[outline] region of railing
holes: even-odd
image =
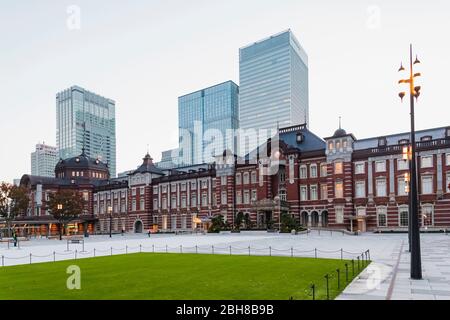
[[[332,290],[333,280],[336,280],[334,289],[339,291],[353,281],[353,279],[363,271],[371,262],[370,257],[370,249],[356,256],[356,261],[355,259],[351,259],[351,272],[349,262],[344,264],[344,270],[340,268],[337,269],[325,274],[323,277],[324,280],[318,285],[317,283],[312,283],[305,289],[305,293],[313,299],[311,300],[317,300],[319,290],[322,289],[325,293],[326,300],[330,300],[331,295],[330,290]],[[293,296],[289,298],[293,301]],[[350,278],[350,271],[352,276]]]
[[[291,247],[289,248],[276,248],[271,246],[259,248],[250,246],[246,247],[221,246],[207,245],[183,246],[171,247],[167,245],[163,246],[152,245],[151,247],[140,244],[139,246],[112,247],[99,249],[95,248],[89,251],[74,249],[76,250],[67,250],[63,252],[58,252],[54,251],[44,255],[29,254],[25,256],[14,257],[10,257],[3,255],[1,257],[1,266],[6,267],[5,261],[10,260],[17,261],[22,259],[26,263],[15,263],[11,265],[36,263],[51,262],[83,258],[91,258],[101,256],[107,256],[142,253],[170,253],[187,254],[236,255],[286,257],[296,258],[297,257],[309,257],[317,259],[322,258],[333,258],[343,260],[349,256],[353,257],[354,253],[342,249],[334,250],[322,250],[317,248],[313,248],[308,250]],[[32,258],[47,259],[43,261]],[[68,259],[57,259],[57,257],[62,257]]]

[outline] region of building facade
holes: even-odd
[[[50,177],[54,177],[55,173],[55,167],[58,161],[58,152],[56,147],[48,146],[43,143],[36,145],[36,149],[31,155],[31,174],[37,176]]]
[[[179,165],[183,166],[199,164],[214,161],[214,157],[225,149],[235,150],[235,146],[236,142],[234,136],[235,130],[239,128],[239,106],[238,102],[239,88],[233,81],[228,81],[181,97],[179,97]]]
[[[354,231],[387,232],[408,230],[408,189],[405,184],[405,174],[408,170],[408,162],[403,160],[403,148],[409,144],[409,135],[405,133],[359,140],[353,135],[340,128],[331,136],[323,139],[312,133],[304,124],[280,129],[278,135],[269,140],[255,152],[241,158],[227,150],[216,157],[214,163],[168,170],[157,169],[148,153],[138,169],[119,179],[108,179],[107,166],[84,155],[59,162],[56,168],[56,178],[35,177],[26,175],[22,178],[21,185],[27,187],[32,197],[28,214],[16,221],[17,225],[36,226],[37,230],[52,230],[48,225],[51,221],[45,208],[47,194],[61,188],[72,188],[82,192],[86,200],[86,213],[77,230],[83,229],[81,223],[89,222],[87,228],[93,232],[101,233],[124,230],[138,233],[151,228],[164,232],[191,231],[207,227],[213,217],[221,215],[230,227],[234,227],[235,216],[239,213],[248,214],[251,229],[278,229],[282,214],[289,214],[301,224],[310,228],[325,228]],[[450,228],[450,126],[417,132],[417,151],[419,194],[419,217],[422,230],[446,230]]]
[[[179,150],[177,147],[176,149],[166,150],[168,151],[163,151],[162,154],[161,160],[159,163],[155,163],[157,167],[163,169],[170,169],[177,168],[179,165]]]
[[[245,130],[256,129],[275,129],[279,127],[286,127],[304,123],[309,124],[309,99],[308,76],[308,56],[292,32],[289,30],[240,49],[240,94],[239,98],[240,114],[240,128]]]
[[[107,163],[112,177],[116,177],[116,132],[115,109],[115,102],[91,92],[77,86],[75,86],[60,92],[56,96],[57,144],[60,159],[65,159],[74,157],[80,154],[83,148],[88,156],[100,159],[102,162]]]

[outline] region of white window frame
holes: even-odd
[[[311,164],[310,167],[310,177],[313,178],[317,178],[318,176],[318,171],[317,164]]]
[[[376,196],[379,197],[387,197],[387,180],[384,176],[383,178],[377,178],[376,181],[375,190],[376,188]],[[380,182],[384,182],[383,194],[380,193],[379,185],[378,183]]]
[[[322,163],[320,166],[320,173],[321,177],[327,177],[328,175],[328,165],[326,163]],[[323,169],[324,167],[324,171]]]
[[[227,193],[226,191],[222,191],[221,194],[221,203],[222,205],[226,205],[228,201],[227,200]]]
[[[445,157],[446,157],[446,166],[450,166],[450,153],[447,153]]]
[[[406,185],[405,178],[403,177],[398,177],[397,180],[397,195],[400,196],[406,196],[409,194],[407,193],[406,192]]]
[[[407,160],[401,159],[397,159],[397,171],[402,171],[409,170],[409,161]]]
[[[388,227],[388,222],[387,207],[385,206],[381,206],[376,208],[377,222],[377,227],[384,228],[384,227]],[[382,214],[385,218],[385,225],[381,225],[380,222],[380,217]]]
[[[365,174],[365,162],[356,162],[355,165],[355,174]],[[358,170],[358,168],[363,168],[360,170]]]
[[[427,156],[422,156],[421,159],[421,168],[431,168],[433,167],[433,163],[434,157],[431,155]],[[429,164],[428,162],[429,160]]]
[[[301,187],[300,185],[300,201],[308,201],[308,187],[306,185],[302,185]]]
[[[345,219],[344,216],[345,214],[344,207],[340,206],[339,207],[335,207],[335,223],[338,224],[343,224]]]
[[[399,227],[408,227],[409,223],[409,210],[408,206],[403,205],[398,207],[398,223]],[[402,213],[406,213],[405,212],[407,213],[408,225],[402,225],[402,221],[401,217]]]
[[[421,219],[422,227],[433,227],[435,224],[435,210],[434,205],[429,203],[426,203],[421,205]],[[425,216],[424,218],[425,213],[425,211],[424,213],[425,208],[431,208],[431,224],[425,224]],[[428,221],[428,216],[427,219]]]
[[[299,171],[299,175],[300,179],[307,179],[308,177],[308,173],[307,166],[305,165],[301,165]]]
[[[386,172],[386,160],[377,160],[379,161],[375,161],[375,172]],[[379,169],[379,165],[382,165],[381,169],[380,167]]]
[[[357,180],[355,183],[355,198],[365,198],[366,196],[366,184],[364,180]],[[359,191],[358,186],[361,186],[362,184],[362,191],[361,195],[358,191]]]
[[[241,185],[242,183],[242,175],[241,173],[237,173],[236,176],[236,183],[237,185]]]
[[[445,189],[447,193],[450,193],[450,172],[447,172],[446,177],[446,182]]]
[[[328,198],[328,185],[326,184],[321,184],[320,190],[321,194],[321,200],[327,200]]]
[[[250,184],[250,176],[248,172],[244,172],[243,177],[243,184],[246,185]]]
[[[318,186],[316,185],[311,185],[310,188],[310,200],[313,201],[317,201],[318,199]],[[313,191],[314,190],[316,191]]]
[[[421,177],[421,194],[426,195],[434,194],[434,177],[431,175],[426,175]],[[431,180],[430,185],[431,190],[430,190],[426,192],[425,187],[424,181],[427,179],[427,180],[429,179]]]

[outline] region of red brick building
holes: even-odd
[[[254,229],[278,228],[281,213],[290,214],[304,226],[366,231],[390,230],[408,230],[408,196],[405,186],[405,175],[408,171],[408,162],[404,161],[402,155],[403,147],[409,145],[409,134],[405,133],[359,140],[353,135],[340,128],[332,136],[322,139],[302,125],[279,129],[279,134],[253,152],[241,158],[226,152],[213,163],[172,170],[163,170],[156,167],[147,153],[141,166],[126,177],[115,179],[105,179],[107,167],[95,159],[77,162],[75,157],[57,165],[55,179],[26,176],[22,177],[22,185],[29,187],[32,198],[28,217],[23,217],[29,225],[41,226],[50,223],[45,213],[45,197],[48,192],[53,192],[59,188],[74,188],[83,192],[87,199],[85,219],[79,224],[90,225],[90,230],[100,233],[109,232],[110,224],[113,231],[144,232],[156,225],[162,232],[185,231],[206,227],[213,216],[222,215],[230,225],[234,225],[234,216],[240,212],[249,216]],[[420,220],[422,228],[442,230],[450,227],[450,127],[417,131],[417,156],[419,175],[419,188]]]

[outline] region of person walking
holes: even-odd
[[[17,243],[18,239],[17,241],[17,235],[15,230],[13,230],[13,237],[14,243],[14,247],[17,247]]]

